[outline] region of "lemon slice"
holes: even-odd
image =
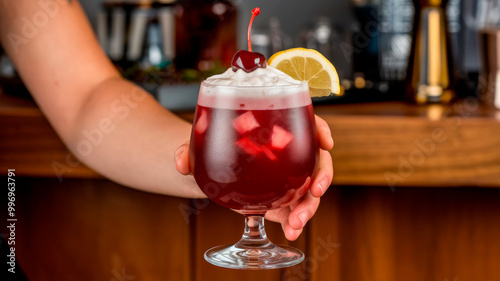
[[[330,61],[317,51],[312,49],[298,48],[292,48],[274,54],[268,61],[268,65],[274,67],[283,72],[289,75],[296,80],[308,82],[310,90],[311,97],[316,97],[327,96],[331,94],[339,94],[340,90],[339,79],[337,71]]]

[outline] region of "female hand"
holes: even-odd
[[[319,117],[315,116],[318,134],[320,148],[318,168],[317,172],[312,179],[312,183],[308,192],[296,203],[286,207],[279,209],[272,210],[267,212],[265,218],[269,220],[281,223],[283,231],[287,239],[293,241],[297,239],[301,233],[305,225],[312,217],[315,213],[320,203],[320,198],[326,191],[329,187],[333,178],[333,167],[331,155],[328,151],[332,149],[334,144],[331,133],[327,123]]]

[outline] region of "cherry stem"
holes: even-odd
[[[253,9],[251,13],[252,13],[252,16],[249,23],[248,32],[248,48],[250,52],[252,52],[251,39],[251,28],[253,21],[255,17],[256,16],[260,14],[260,9],[261,8],[257,7]]]

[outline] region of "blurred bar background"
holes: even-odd
[[[317,49],[333,62],[339,73],[344,92],[340,95],[314,100],[316,113],[330,124],[335,144],[333,151],[335,177],[317,213],[297,242],[286,241],[278,224],[268,223],[267,232],[273,242],[293,245],[306,253],[306,262],[291,268],[261,272],[249,272],[221,269],[210,265],[203,260],[203,251],[215,245],[236,241],[241,234],[241,216],[205,200],[192,200],[144,193],[112,183],[77,161],[66,149],[22,85],[7,57],[0,53],[0,170],[16,167],[18,192],[18,261],[29,280],[256,280],[409,280],[461,281],[466,280],[500,280],[500,113],[494,106],[498,68],[498,27],[487,26],[482,22],[493,0],[414,1],[410,0],[266,1],[261,0],[213,1],[191,0],[136,1],[86,0],[81,2],[105,51],[125,77],[144,87],[164,105],[186,120],[191,121],[201,79],[226,69],[235,49],[246,49],[246,31],[252,8],[259,6],[263,13],[254,21],[253,46],[268,57],[276,51],[299,46]],[[417,93],[444,93],[450,90],[450,99],[417,99]],[[429,42],[423,52],[416,51],[416,42]],[[65,169],[61,179],[53,166]],[[0,219],[7,221],[3,211]]]
[[[446,102],[457,96],[464,97],[477,95],[478,79],[481,67],[477,31],[481,28],[479,23],[488,0],[459,0],[439,1],[442,19],[434,23],[420,22],[422,6],[419,1],[405,0],[388,0],[296,1],[289,5],[283,5],[284,1],[257,1],[145,0],[91,0],[81,1],[103,48],[124,76],[140,85],[157,97],[164,106],[171,109],[194,109],[199,82],[208,76],[221,72],[229,66],[232,55],[236,49],[246,49],[246,31],[252,8],[259,5],[263,12],[254,25],[253,40],[256,49],[268,57],[278,51],[293,47],[304,47],[317,49],[333,62],[339,73],[343,92],[339,95],[315,100],[316,103],[342,103],[393,100],[410,100],[426,103],[426,98],[415,98],[418,83],[427,83],[425,78],[412,77],[424,62],[412,63],[416,58],[412,52],[412,42],[421,42],[411,37],[430,36],[424,27],[423,32],[413,26],[424,24],[429,31],[443,29],[441,43],[431,48],[444,47],[443,52],[449,58],[443,62],[449,73],[449,82],[442,102]],[[4,84],[16,84],[13,72],[3,56],[0,77]],[[432,56],[435,52],[430,50],[421,54],[430,62],[435,62]],[[441,64],[430,63],[428,71],[432,72],[431,68],[440,68]],[[441,69],[436,69],[435,73],[442,73]],[[437,87],[425,87],[429,91]]]

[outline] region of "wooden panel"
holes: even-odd
[[[241,237],[244,227],[244,217],[230,210],[206,201],[209,205],[201,204],[195,204],[199,212],[196,216],[196,229],[195,233],[196,237],[196,249],[194,258],[196,271],[196,281],[229,280],[247,281],[259,280],[263,281],[270,280],[281,280],[284,271],[279,269],[274,270],[256,271],[232,270],[216,267],[205,261],[203,256],[205,251],[212,247],[220,245],[236,243]],[[286,244],[284,235],[279,224],[270,222],[266,222],[266,232],[269,238],[273,243],[280,244]]]
[[[279,235],[282,239],[282,241],[276,243],[293,246],[294,247],[301,250],[305,256],[304,262],[294,266],[286,268],[282,270],[281,280],[285,281],[302,280],[309,280],[310,276],[309,268],[311,267],[311,262],[309,250],[309,242],[308,242],[311,238],[307,225],[303,231],[303,232],[296,241],[289,241],[285,239],[282,231]]]
[[[118,278],[124,274],[128,276],[135,276],[134,280],[171,280],[192,281],[192,245],[190,239],[190,228],[179,208],[180,204],[190,204],[189,200],[145,193],[120,186],[105,180],[64,180],[61,184],[57,180],[25,179],[17,177],[17,205],[16,249],[19,263],[30,280],[114,280],[132,280]]]
[[[464,112],[460,103],[451,107],[437,106],[418,107],[402,103],[392,103],[316,106],[314,111],[329,123],[336,145],[332,152],[336,175],[333,182],[338,185],[416,186],[443,187],[466,186],[500,187],[500,122],[497,112],[480,107]],[[42,177],[55,177],[62,169],[64,178],[101,178],[98,174],[81,164],[73,165],[75,159],[71,156],[38,109],[32,105],[20,105],[12,101],[6,103],[4,96],[0,102],[0,169],[16,167],[20,175]],[[178,113],[183,118],[188,120],[193,117],[191,112]]]
[[[400,188],[393,192],[386,188],[350,187],[331,187],[324,201],[311,223],[311,248],[325,248],[324,244],[318,242],[320,237],[331,237],[332,249],[336,242],[339,248],[319,260],[317,269],[311,272],[311,280],[406,280],[410,281],[431,280],[500,280],[500,223],[500,189],[463,188],[457,189],[411,188]]]
[[[188,200],[144,193],[119,186],[104,180],[73,180],[69,178],[101,178],[83,165],[77,165],[65,174],[62,183],[58,182],[52,163],[67,163],[68,152],[41,113],[33,105],[5,106],[0,98],[0,169],[15,168],[18,176],[50,177],[54,179],[18,179],[19,226],[17,230],[19,262],[32,280],[116,280],[124,272],[138,280],[305,280],[439,280],[500,280],[500,189],[488,189],[476,187],[500,187],[500,125],[497,112],[479,108],[463,113],[451,107],[435,106],[419,107],[398,103],[354,105],[316,106],[315,111],[330,124],[337,145],[332,152],[335,169],[334,186],[325,196],[317,213],[298,242],[292,243],[306,252],[306,262],[289,269],[258,272],[230,270],[214,267],[203,260],[203,252],[211,246],[238,241],[243,227],[243,217],[211,203],[205,206]],[[273,242],[286,243],[279,224],[267,223],[267,231]],[[387,175],[397,182],[392,188],[387,184]],[[430,187],[466,187],[449,189],[425,188]],[[182,117],[189,119],[192,113],[184,113]],[[360,185],[382,186],[378,187],[356,187]]]
[[[306,259],[308,273],[311,281],[322,281],[327,280],[332,281],[339,280],[343,280],[341,272],[343,264],[341,260],[341,253],[342,247],[340,234],[343,220],[340,213],[341,196],[338,188],[330,187],[322,198],[321,203],[317,212],[306,227],[308,234],[308,255]],[[300,278],[296,281],[301,280],[305,281],[306,279]]]
[[[101,178],[97,173],[77,161],[75,157],[68,151],[63,143],[59,138],[43,115],[37,110],[24,110],[15,115],[0,113],[0,151],[0,169],[16,168],[18,176],[38,176],[55,178],[59,175],[64,178]]]
[[[500,122],[494,119],[467,118],[461,119],[458,127],[456,119],[448,119],[433,121],[417,118],[407,118],[403,119],[391,117],[343,116],[321,115],[330,125],[335,143],[335,147],[332,151],[335,173],[334,183],[338,185],[418,186],[471,186],[500,187]]]
[[[118,275],[136,276],[134,280],[254,280],[355,280],[407,280],[411,281],[430,280],[500,280],[500,203],[500,189],[466,188],[445,189],[431,188],[398,188],[393,192],[388,188],[366,187],[331,187],[325,196],[316,215],[308,225],[299,242],[293,244],[306,252],[306,261],[298,266],[283,270],[257,271],[242,271],[217,268],[204,261],[203,254],[206,249],[216,245],[234,242],[239,239],[243,226],[243,216],[204,200],[193,204],[191,200],[174,198],[135,191],[103,180],[64,180],[61,184],[57,180],[18,178],[16,244],[19,263],[31,280],[110,280]],[[286,243],[280,225],[267,222],[268,233],[273,242]]]

